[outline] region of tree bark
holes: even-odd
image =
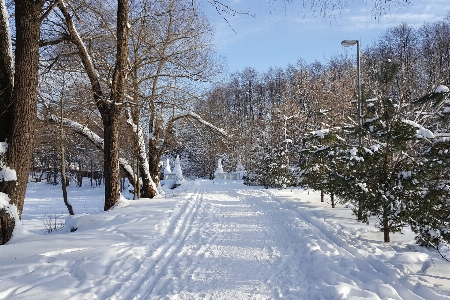
[[[11,202],[17,206],[18,213],[20,218],[22,212],[29,171],[34,143],[34,134],[37,112],[37,97],[38,75],[39,50],[40,27],[41,23],[40,14],[42,9],[43,1],[20,0],[15,2],[16,34],[14,91],[12,95],[14,114],[13,130],[8,149],[8,163],[9,167],[15,170],[17,175],[17,181],[9,195]]]
[[[128,52],[128,13],[129,9],[128,0],[118,0],[117,13],[117,31],[116,60],[112,80],[110,98],[106,99],[102,90],[99,79],[96,73],[88,52],[83,42],[79,36],[76,30],[71,17],[62,1],[58,3],[58,7],[64,16],[68,29],[72,36],[73,42],[77,46],[82,63],[90,80],[93,93],[94,100],[100,113],[104,127],[104,167],[105,189],[105,198],[104,211],[110,209],[120,198],[119,146],[120,145],[119,138],[120,118],[123,102],[125,95],[125,86],[127,74]]]
[[[387,212],[384,212],[383,217],[383,228],[384,238],[384,242],[390,242],[390,235],[389,222],[387,214]]]
[[[0,245],[4,245],[5,243],[9,241],[12,236],[12,233],[15,226],[14,218],[4,209],[0,209]]]
[[[117,44],[116,61],[113,75],[111,92],[110,103],[103,103],[104,108],[101,112],[104,128],[104,140],[105,144],[104,157],[105,193],[105,200],[104,211],[109,209],[120,199],[120,185],[119,156],[120,144],[119,140],[120,118],[123,102],[125,95],[125,85],[127,74],[128,52],[128,0],[118,0],[117,21]]]
[[[0,107],[6,108],[6,115],[2,117],[1,126],[10,126],[0,131],[0,137],[8,139],[7,166],[16,171],[17,181],[1,182],[0,191],[6,193],[10,199],[10,204],[14,204],[17,208],[17,212],[20,219],[22,213],[34,143],[34,133],[37,111],[37,97],[40,27],[41,23],[41,13],[44,1],[18,0],[15,3],[15,28],[16,34],[14,78],[11,82],[11,73],[13,69],[10,52],[1,52],[0,64],[1,72],[5,71],[7,75],[1,79],[1,89],[6,88],[0,97]],[[0,244],[4,244],[11,238],[15,223],[14,218],[3,208],[0,212]],[[10,40],[9,33],[2,22],[0,26],[0,36],[2,51],[5,50],[3,42]],[[1,0],[2,8],[5,3]],[[7,57],[9,54],[9,62]]]
[[[12,49],[8,19],[2,19],[8,16],[3,13],[0,17],[0,94],[0,142],[9,141],[12,133],[13,117],[14,117],[12,97],[14,73],[13,70],[13,57],[9,54],[12,54]],[[7,10],[4,1],[0,1],[0,11]]]
[[[102,115],[104,130],[104,167],[105,189],[105,201],[104,210],[106,211],[112,207],[120,199],[120,183],[119,160],[119,139],[120,117],[121,109],[111,111],[107,114]]]

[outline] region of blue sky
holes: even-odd
[[[271,67],[286,67],[289,63],[294,64],[300,58],[311,64],[314,60],[325,62],[337,54],[343,54],[356,55],[356,47],[344,48],[340,44],[343,39],[360,39],[362,47],[370,45],[380,37],[389,27],[393,27],[403,22],[418,27],[424,23],[443,19],[450,10],[450,0],[411,0],[411,5],[392,5],[389,14],[376,18],[372,12],[374,0],[347,0],[347,6],[340,11],[341,15],[321,17],[320,11],[313,12],[309,7],[303,8],[302,4],[303,0],[294,0],[286,5],[284,0],[276,0],[273,5],[267,4],[274,1],[248,0],[223,1],[236,10],[249,13],[250,15],[227,16],[229,24],[218,15],[209,5],[205,4],[206,14],[215,28],[216,46],[218,54],[226,58],[229,72],[239,71],[247,67],[252,67],[259,71],[266,71]],[[305,0],[309,3],[313,0]]]

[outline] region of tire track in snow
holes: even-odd
[[[182,244],[177,254],[168,263],[163,271],[160,275],[158,280],[153,287],[153,291],[148,295],[148,299],[159,299],[163,296],[167,296],[167,294],[177,294],[183,291],[189,290],[192,285],[192,279],[194,272],[205,257],[205,254],[210,248],[217,238],[218,232],[214,230],[211,233],[211,227],[210,218],[213,212],[211,208],[210,198],[206,190],[202,190],[201,203],[200,208],[196,211],[196,215],[191,224],[190,232],[186,235]]]
[[[273,237],[272,232],[267,230],[271,224],[261,211],[255,211],[255,207],[247,202],[247,197],[243,197],[228,187],[218,185],[216,189],[210,190],[209,185],[204,185],[203,202],[192,228],[179,252],[170,262],[154,287],[149,298],[143,297],[142,299],[277,299],[278,292],[273,293],[265,283],[279,258],[278,253],[270,246],[270,241]]]
[[[284,211],[280,210],[278,206],[275,206],[271,195],[263,190],[247,188],[247,189],[238,191],[242,198],[258,212],[262,212],[266,224],[265,233],[269,243],[267,246],[270,251],[272,259],[269,263],[269,271],[265,276],[264,282],[271,290],[271,299],[323,299],[321,290],[314,296],[314,287],[312,286],[307,274],[303,268],[303,263],[302,259],[305,251],[302,245],[304,238],[298,234],[298,230],[289,225],[294,221],[286,215]]]
[[[140,265],[140,267],[110,299],[148,299],[163,272],[174,256],[178,253],[190,231],[192,224],[203,201],[203,193],[198,190],[194,193],[188,195],[186,203],[182,207],[178,216],[173,219],[169,227],[169,231],[161,238],[162,242],[153,251],[149,251],[148,255]]]
[[[340,235],[335,235],[327,229],[325,223],[315,219],[310,211],[301,211],[299,208],[291,206],[283,202],[271,193],[267,193],[271,199],[282,207],[293,212],[312,229],[316,232],[320,240],[325,241],[339,252],[339,254],[345,257],[350,257],[357,266],[359,271],[366,273],[363,277],[368,275],[372,278],[381,280],[382,283],[371,284],[376,285],[378,290],[376,294],[379,295],[384,293],[389,294],[393,294],[394,290],[399,299],[406,299],[410,300],[429,299],[430,295],[434,299],[449,299],[447,297],[436,294],[429,290],[424,290],[422,295],[418,295],[412,292],[414,286],[400,276],[399,271],[390,267],[384,262],[369,253],[366,257],[359,253],[358,249],[352,246],[338,236]],[[361,283],[365,286],[369,286],[367,282],[361,282],[357,276],[362,274],[353,274],[348,278]],[[384,299],[384,296],[379,297]]]

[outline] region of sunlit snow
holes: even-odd
[[[185,182],[165,195],[154,199],[124,200],[113,210],[103,213],[103,187],[92,187],[86,183],[81,187],[69,186],[69,199],[77,214],[67,218],[59,187],[43,183],[30,183],[22,217],[24,230],[17,232],[8,244],[0,247],[0,299],[256,299],[450,299],[450,264],[437,253],[414,245],[413,234],[406,228],[403,234],[392,234],[392,243],[382,243],[383,236],[374,226],[357,223],[349,208],[339,204],[332,210],[328,198],[321,204],[319,193],[299,188],[276,190],[244,186],[241,181],[221,181],[198,180]],[[51,233],[44,233],[44,224],[49,218],[58,224],[66,218],[66,227]],[[78,228],[75,232],[69,232],[70,227]]]
[[[444,85],[440,85],[436,88],[435,93],[448,93],[450,91],[448,87]]]

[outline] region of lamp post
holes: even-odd
[[[358,107],[358,111],[357,113],[359,130],[361,130],[362,126],[362,119],[361,98],[361,93],[360,72],[361,74],[360,67],[360,41],[358,40],[343,40],[341,43],[342,46],[347,47],[351,47],[355,45],[356,43],[357,47],[357,87]],[[359,146],[361,146],[362,145],[362,141],[361,134],[358,134],[358,138]]]

